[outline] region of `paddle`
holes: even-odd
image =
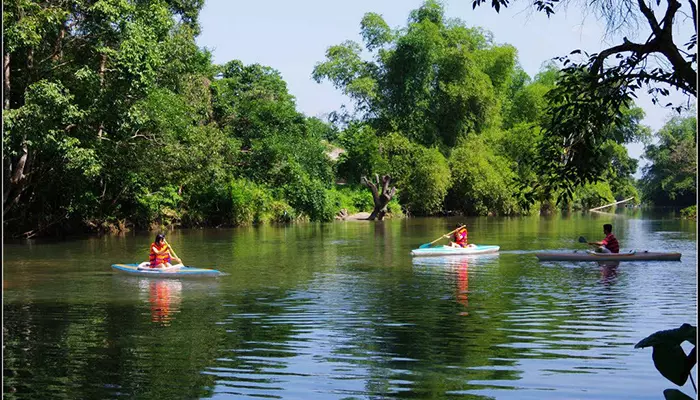
[[[425,248],[429,247],[434,243],[451,234],[464,227],[466,226],[464,225],[463,225],[459,227],[435,240],[429,243],[424,244],[418,247],[421,248]]]
[[[585,237],[581,236],[578,238],[578,242],[588,244],[590,246],[597,246],[597,244],[593,243],[589,243]]]
[[[171,245],[164,239],[163,240],[168,246],[174,257],[180,260],[180,264],[181,264],[185,265],[182,263],[182,259],[179,258],[181,257],[178,257]]]

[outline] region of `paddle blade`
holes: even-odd
[[[422,244],[422,245],[418,247],[420,248],[426,248],[431,247],[432,244],[431,243],[427,243],[426,244]]]
[[[585,237],[581,236],[578,238],[578,242],[583,243],[587,243],[587,241]]]

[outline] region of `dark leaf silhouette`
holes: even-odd
[[[679,386],[684,385],[688,378],[688,372],[686,366],[686,355],[680,345],[657,345],[653,347],[652,357],[656,368],[664,377]]]

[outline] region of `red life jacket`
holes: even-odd
[[[170,262],[170,256],[169,252],[160,254],[156,254],[153,250],[153,247],[156,247],[160,251],[164,250],[168,245],[163,242],[160,246],[153,242],[151,245],[149,259],[151,268],[152,268],[160,264],[164,264]]]
[[[619,243],[615,236],[611,233],[606,236],[606,238],[601,242],[604,247],[605,247],[613,253],[619,253]]]
[[[463,227],[463,228],[459,229],[454,235],[455,239],[455,243],[461,246],[462,247],[466,247],[467,245],[468,233],[467,229]]]

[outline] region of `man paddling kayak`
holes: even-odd
[[[599,246],[596,250],[596,252],[603,253],[619,253],[619,243],[615,236],[612,233],[612,224],[603,224],[603,230],[606,237],[602,241],[596,242],[588,242],[587,244],[594,246]]]
[[[165,240],[165,235],[161,234],[158,234],[155,239],[154,243],[151,244],[150,255],[149,259],[151,268],[168,268],[173,266],[170,263],[171,260],[176,262],[176,264],[182,263],[180,259],[171,255],[172,250]]]

